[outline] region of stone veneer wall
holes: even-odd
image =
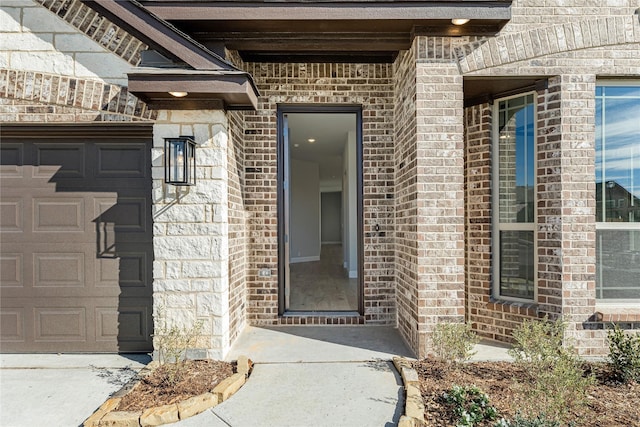
[[[161,110],[154,126],[154,147],[152,153],[154,244],[154,310],[156,333],[160,332],[163,324],[189,328],[199,321],[204,325],[198,348],[202,351],[194,351],[192,356],[199,357],[224,358],[230,346],[230,330],[229,229],[228,140],[229,134],[227,117],[223,111],[171,111]],[[176,187],[164,183],[163,152],[164,138],[178,135],[193,135],[197,143],[197,185],[192,187]]]
[[[250,214],[249,221],[250,241],[248,275],[248,317],[252,324],[296,323],[315,324],[375,323],[395,325],[396,313],[395,301],[393,227],[394,190],[393,175],[393,93],[392,66],[387,64],[291,64],[249,63],[243,68],[253,75],[261,94],[257,112],[245,112],[245,168],[259,168],[261,172],[247,173],[245,177],[245,207]],[[276,114],[278,104],[362,104],[363,127],[364,221],[364,317],[330,317],[322,316],[278,318],[278,305],[277,176],[277,131]],[[258,272],[261,268],[271,271],[270,277],[259,277]],[[380,225],[380,235],[374,231],[376,223]]]

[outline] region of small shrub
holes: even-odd
[[[610,352],[609,356],[610,364],[616,378],[623,382],[635,381],[640,382],[640,335],[632,336],[626,334],[618,325],[614,325],[614,328],[609,331],[607,336]]]
[[[521,414],[517,414],[513,420],[509,421],[502,419],[497,423],[496,422],[495,427],[561,427],[561,424],[557,421],[549,419],[545,414],[538,415],[532,418],[523,417]]]
[[[472,351],[474,347],[480,340],[478,336],[473,332],[468,324],[448,323],[441,323],[436,326],[432,336],[433,350],[436,357],[448,362],[465,362],[476,353]]]
[[[158,361],[164,368],[166,372],[166,380],[170,385],[174,385],[179,382],[187,367],[186,362],[186,358],[187,350],[195,347],[202,332],[203,326],[203,321],[196,321],[192,326],[185,326],[169,325],[163,311],[159,311],[157,315],[158,320],[153,337],[155,346],[158,352]]]
[[[491,421],[497,418],[498,413],[495,407],[489,405],[489,399],[486,393],[482,392],[477,386],[460,386],[454,385],[450,391],[443,396],[446,403],[453,406],[454,414],[459,418],[455,427],[472,427],[479,423],[486,421]]]
[[[531,376],[531,381],[519,384],[519,388],[524,397],[523,415],[535,420],[542,408],[548,421],[563,423],[570,413],[585,405],[588,387],[595,383],[595,378],[591,376],[586,376],[582,368],[582,363],[571,346],[563,346],[562,342],[565,326],[562,321],[551,322],[546,319],[542,321],[525,321],[513,334],[515,341],[514,347],[509,351],[516,361]]]

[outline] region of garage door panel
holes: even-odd
[[[125,346],[129,343],[150,342],[149,325],[152,318],[149,307],[143,304],[139,305],[129,305],[122,307],[96,307],[96,340],[101,341],[110,341],[117,342]]]
[[[72,287],[77,288],[84,287],[87,282],[85,267],[85,252],[69,252],[65,253],[57,251],[57,252],[33,253],[34,279],[34,288],[65,288]],[[68,293],[70,291],[60,290],[64,293]],[[76,294],[75,290],[72,294]]]
[[[0,178],[10,179],[11,178],[22,178],[24,170],[22,167],[24,164],[24,148],[23,144],[17,144],[5,143],[4,140],[0,148]]]
[[[153,250],[152,245],[150,139],[71,138],[71,143],[45,139],[34,140],[20,139],[2,142],[0,222],[2,244],[0,248],[0,305],[2,350],[8,352],[55,352],[74,351],[85,352],[150,351],[153,324],[151,315]]]
[[[36,167],[33,174],[34,178],[50,178],[55,175],[58,178],[85,178],[86,165],[85,144],[81,143],[75,143],[53,144],[47,143],[45,144],[34,144],[34,164]]]
[[[33,198],[34,225],[34,231],[39,232],[71,232],[84,233],[86,231],[85,222],[85,202],[84,198],[69,197],[63,198],[62,197],[54,198],[46,197],[48,198]]]
[[[129,248],[134,251],[126,251],[118,252],[118,256],[113,258],[107,257],[96,258],[95,262],[96,266],[95,270],[97,274],[96,281],[96,287],[111,288],[116,288],[125,295],[134,295],[138,296],[151,295],[152,290],[151,281],[151,252],[135,252],[135,245]]]
[[[145,144],[95,144],[97,160],[96,178],[144,178],[148,176],[148,168],[146,167],[148,155],[148,151]]]
[[[9,197],[3,197],[3,199],[0,203],[0,229],[2,233],[8,233],[23,232],[23,221],[24,215],[23,202],[21,198]]]
[[[24,269],[23,253],[13,253],[3,252],[0,256],[0,288],[20,288],[24,286]]]
[[[25,332],[24,323],[25,315],[23,307],[2,307],[0,310],[0,342],[25,342]]]
[[[39,342],[45,341],[54,342],[87,341],[86,312],[86,307],[82,306],[70,307],[51,307],[47,305],[46,307],[35,307],[33,311],[35,328],[34,333],[34,341]]]

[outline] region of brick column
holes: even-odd
[[[430,345],[428,338],[436,324],[443,322],[464,322],[465,307],[464,286],[464,213],[463,80],[455,64],[438,62],[430,63],[417,63],[416,113],[417,117],[417,208],[418,318],[419,356],[424,357]]]
[[[222,111],[160,111],[154,129],[154,145],[152,154],[153,178],[154,259],[154,322],[157,327],[161,314],[169,325],[191,327],[196,321],[202,321],[204,326],[202,335],[197,347],[192,353],[193,357],[223,358],[229,347],[229,317],[228,228],[227,119]],[[192,134],[197,142],[197,184],[193,187],[177,187],[164,184],[163,156],[164,138]]]
[[[595,311],[595,81],[595,75],[563,75],[549,79],[549,90],[539,96],[538,135],[538,228],[539,278],[538,297],[539,311],[553,318],[561,315],[568,324],[567,335],[583,354],[590,354],[593,347],[603,347],[601,341],[598,346],[594,346],[592,340],[602,340],[597,331],[584,331],[583,325]]]

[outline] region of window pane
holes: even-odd
[[[498,144],[499,148],[498,170],[499,178],[499,223],[530,223],[534,221],[535,200],[534,196],[535,180],[535,144],[533,95],[501,101],[499,105],[500,119]]]
[[[629,299],[628,298],[636,299],[640,298],[640,230],[597,230],[596,235],[597,239],[596,248],[597,252],[596,281],[597,298]]]
[[[604,96],[596,99],[596,213],[598,222],[640,222],[640,91],[635,87],[628,95],[638,94],[633,97],[622,97]],[[619,94],[624,87],[616,87],[615,93]],[[611,93],[610,87],[605,87],[605,94]]]
[[[535,280],[534,275],[534,231],[500,231],[500,295],[503,296],[529,299],[533,299],[534,295],[534,284]]]

